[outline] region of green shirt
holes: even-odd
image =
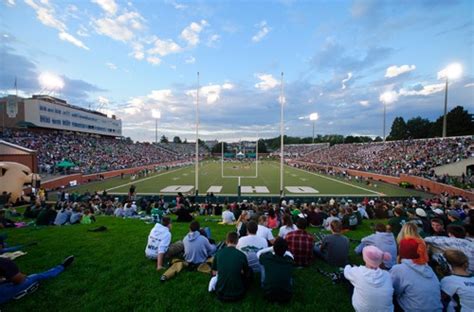
[[[294,267],[294,263],[293,259],[289,256],[283,256],[283,257],[273,254],[273,252],[268,252],[261,255],[259,259],[265,270],[265,278],[263,284],[263,289],[265,293],[270,294],[277,294],[283,296],[287,296],[292,294],[292,274]]]
[[[407,218],[404,216],[401,216],[397,217],[391,217],[393,218],[389,219],[388,224],[389,225],[391,226],[391,230],[395,237],[397,237],[403,225],[408,222]]]
[[[245,285],[244,285],[242,272],[248,272],[248,264],[246,255],[234,247],[227,247],[217,252],[213,260],[212,269],[218,272],[218,277],[216,287],[216,293],[220,299],[229,300],[241,298],[245,293]]]

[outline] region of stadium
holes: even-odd
[[[422,13],[428,8],[433,15],[457,23],[434,3],[412,4],[403,10],[398,2],[280,3],[147,2],[93,1],[87,3],[32,1],[1,3],[6,18],[2,25],[0,91],[0,309],[7,311],[256,311],[468,311],[474,308],[472,293],[474,282],[474,171],[473,64],[464,32],[472,31],[471,1],[442,5],[467,21],[462,28],[433,23]],[[411,43],[424,41],[439,52],[421,56],[418,48],[407,46],[392,33],[395,24]],[[298,63],[289,45],[283,48],[275,42],[299,43]],[[431,30],[420,30],[421,24],[405,22],[414,17],[431,24]],[[21,42],[35,42],[32,36],[44,38],[46,45],[28,47]],[[348,27],[348,32],[333,28],[328,16]],[[251,20],[240,15],[230,18],[235,11],[253,11]],[[455,51],[438,42],[446,33]],[[309,20],[309,12],[321,19],[321,25]],[[386,15],[390,10],[404,11],[400,17]],[[25,25],[18,26],[18,17],[25,16]],[[346,38],[350,31],[361,34]],[[317,32],[306,29],[308,22]]]

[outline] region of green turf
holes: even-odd
[[[291,311],[352,311],[350,295],[342,285],[333,285],[330,280],[315,271],[316,266],[329,270],[334,269],[317,260],[311,267],[296,270],[294,276],[294,298],[290,304],[282,306],[267,303],[262,298],[262,293],[256,280],[244,301],[236,303],[222,303],[206,291],[210,276],[197,272],[183,272],[173,279],[164,283],[159,283],[160,273],[156,271],[154,262],[147,260],[144,255],[147,236],[152,226],[139,220],[98,217],[97,223],[92,225],[76,225],[72,226],[11,229],[6,230],[9,236],[7,241],[12,244],[17,244],[37,241],[39,245],[26,248],[28,254],[15,260],[24,273],[40,272],[60,263],[65,256],[73,254],[77,257],[75,263],[57,278],[41,282],[40,290],[26,297],[0,307],[2,311],[182,311],[270,311],[274,310]],[[199,217],[202,226],[209,226],[215,239],[222,240],[228,231],[234,230],[233,226],[219,225],[215,222],[206,222],[204,217]],[[188,224],[181,224],[173,222],[173,241],[182,239],[188,230]],[[356,231],[348,233],[349,237],[360,238],[370,233],[370,223],[367,221]],[[106,225],[109,231],[94,233],[86,230],[101,225]],[[350,261],[354,263],[361,263],[361,258],[351,251]]]
[[[202,163],[199,168],[199,190],[201,194],[206,193],[210,186],[222,186],[221,193],[214,193],[218,195],[235,195],[237,191],[238,180],[236,176],[248,177],[241,179],[241,186],[267,186],[269,194],[259,193],[259,196],[271,195],[278,196],[280,185],[279,163],[269,161],[262,161],[259,165],[257,178],[248,178],[256,175],[255,164],[249,165],[234,163],[225,163],[223,170],[220,161],[208,161]],[[309,172],[291,167],[285,165],[284,174],[284,186],[308,186],[318,191],[318,193],[302,194],[293,193],[286,191],[286,195],[329,196],[424,196],[427,194],[418,191],[403,189],[393,185],[379,182],[369,186],[364,183],[352,181],[348,182],[338,178]],[[166,187],[173,185],[195,185],[194,165],[182,168],[169,170],[140,180],[131,181],[128,176],[124,179],[116,178],[77,187],[73,189],[79,192],[101,190],[107,189],[109,193],[120,194],[127,194],[130,184],[136,185],[136,191],[140,194],[159,194]],[[242,193],[242,195],[249,195],[249,193]],[[224,178],[222,176],[235,176]]]

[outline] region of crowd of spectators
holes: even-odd
[[[293,158],[302,157],[310,153],[321,150],[327,148],[329,148],[329,143],[316,143],[312,144],[288,144],[284,146],[284,151],[285,157]],[[272,156],[279,156],[281,152],[281,148],[271,153]]]
[[[191,154],[185,153],[174,145],[163,148],[161,144],[135,143],[127,139],[104,137],[93,135],[66,132],[62,131],[42,131],[12,130],[7,132],[3,140],[37,151],[38,163],[40,173],[55,174],[78,172],[89,174],[107,171],[141,166],[169,162],[182,161],[190,158]],[[57,165],[65,160],[72,162],[73,166],[69,168],[61,168]]]
[[[195,156],[195,143],[178,143],[171,142],[167,143],[159,143],[159,146],[164,149],[176,154],[189,157],[194,156]],[[199,155],[204,155],[202,156],[209,154],[209,152],[206,148],[201,145],[199,145]]]
[[[404,174],[419,176],[435,180],[442,183],[454,184],[457,180],[461,179],[460,183],[469,184],[474,184],[472,180],[474,175],[468,176],[464,175],[458,178],[451,177],[446,175],[441,176],[437,176],[434,169],[435,167],[453,163],[473,156],[474,150],[472,137],[455,137],[455,138],[411,140],[370,143],[346,144],[340,144],[308,153],[298,159],[302,161],[316,164],[371,172],[386,175],[397,176]]]

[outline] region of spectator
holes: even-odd
[[[263,238],[256,235],[258,227],[255,221],[249,221],[247,225],[247,229],[248,235],[240,238],[236,247],[237,249],[241,251],[246,255],[249,266],[255,274],[260,272],[260,266],[259,261],[257,257],[257,252],[269,246],[266,239]]]
[[[388,229],[393,233],[395,237],[397,237],[403,225],[408,222],[407,218],[405,217],[403,209],[397,206],[394,210],[394,217],[388,220]]]
[[[325,261],[331,265],[339,267],[343,267],[348,263],[349,247],[349,239],[342,235],[342,225],[340,221],[336,220],[331,222],[331,233],[333,234],[324,237],[320,244],[316,244],[314,247],[314,253]]]
[[[345,230],[356,230],[359,223],[359,221],[357,215],[353,212],[352,208],[348,208],[344,209],[344,215],[342,219],[342,229]]]
[[[225,224],[234,224],[236,220],[234,215],[230,210],[226,209],[222,212],[222,223]]]
[[[441,281],[441,286],[442,294],[446,302],[449,301],[448,311],[454,311],[458,310],[463,311],[474,311],[474,277],[468,272],[469,262],[467,257],[463,252],[458,250],[449,249],[444,252],[445,258],[451,266],[451,275],[443,278]],[[460,308],[457,304],[455,296],[459,297]]]
[[[390,261],[391,257],[389,253],[384,252],[374,246],[368,246],[363,248],[362,252],[365,266],[361,266],[353,267],[347,264],[344,269],[344,277],[351,282],[354,287],[352,302],[355,311],[385,311],[389,312],[394,310],[393,302],[393,293],[394,291],[390,274],[387,271],[380,269],[382,263]]]
[[[296,266],[309,266],[313,259],[313,254],[314,240],[313,236],[306,232],[307,222],[305,218],[299,218],[296,223],[298,230],[294,231],[287,234],[285,239],[288,244],[288,250],[293,254]]]
[[[412,238],[401,239],[399,252],[400,264],[395,265],[390,271],[392,277],[396,301],[401,308],[405,311],[442,311],[442,306],[440,298],[440,284],[434,272],[426,263],[422,264],[417,264],[412,260],[421,258],[418,252],[418,242]]]
[[[284,214],[283,219],[283,226],[280,227],[278,236],[284,238],[285,238],[288,233],[292,232],[297,230],[297,227],[293,223],[291,215],[287,214]]]
[[[445,231],[443,221],[439,218],[434,218],[432,219],[431,220],[431,235],[429,236],[447,236],[447,232]]]
[[[273,244],[274,241],[274,237],[271,230],[266,225],[267,221],[267,217],[263,215],[259,217],[258,222],[259,220],[258,229],[256,235],[265,239],[270,243],[268,244]]]
[[[332,209],[330,212],[330,216],[324,220],[323,225],[325,229],[329,231],[331,230],[331,226],[330,225],[332,221],[337,220],[341,220],[338,216],[337,210],[336,209]]]
[[[386,231],[386,227],[383,223],[379,223],[375,225],[375,234],[370,235],[366,237],[362,238],[361,243],[356,247],[355,252],[358,254],[362,254],[363,249],[367,246],[375,246],[383,252],[390,254],[390,259],[385,259],[382,263],[384,269],[390,269],[396,263],[397,253],[397,244],[394,237],[392,233]]]
[[[214,276],[211,280],[209,286],[209,291],[215,291],[217,295],[217,298],[223,301],[236,301],[241,300],[244,296],[250,280],[250,273],[246,256],[236,248],[239,239],[236,232],[231,232],[227,234],[226,243],[227,247],[220,250],[219,251],[214,258],[212,265],[213,274]]]

